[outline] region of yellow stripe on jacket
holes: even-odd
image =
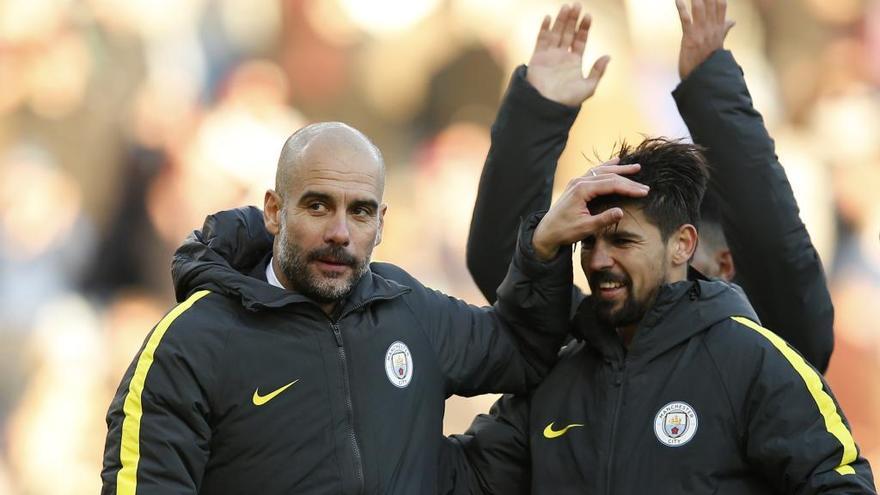
[[[156,349],[171,324],[197,301],[211,292],[203,290],[194,293],[185,301],[174,308],[158,323],[138,359],[137,364],[129,385],[129,390],[123,406],[124,416],[122,427],[120,451],[121,467],[117,474],[117,481],[116,494],[121,495],[135,495],[137,486],[137,472],[140,455],[140,425],[142,414],[142,404],[141,399],[146,378],[153,361]]]
[[[847,428],[837,411],[837,407],[834,401],[824,389],[822,381],[817,372],[796,352],[781,338],[769,330],[744,317],[731,317],[735,321],[754,330],[769,340],[782,354],[789,362],[804,381],[824,420],[826,430],[838,440],[843,447],[843,453],[841,461],[835,470],[842,475],[855,474],[855,470],[849,465],[857,459],[857,448],[851,433]]]

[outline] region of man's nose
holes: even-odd
[[[344,212],[337,214],[327,223],[324,233],[324,242],[329,243],[345,246],[349,245],[350,240],[350,234],[349,230],[348,219]]]
[[[603,242],[597,242],[589,252],[587,258],[588,266],[591,271],[598,271],[608,269],[613,266],[614,262],[607,247]]]

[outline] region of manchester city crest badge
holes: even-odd
[[[388,379],[395,386],[399,388],[404,388],[408,386],[412,378],[413,372],[413,363],[411,354],[407,346],[402,342],[396,341],[390,345],[386,352],[385,357],[385,368]]]
[[[698,427],[698,418],[695,411],[689,404],[680,401],[676,401],[668,404],[661,408],[655,416],[654,425],[655,434],[658,440],[664,445],[670,447],[679,447],[687,443],[692,439],[696,432]]]

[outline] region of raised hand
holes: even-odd
[[[679,60],[679,71],[682,81],[699,65],[704,61],[716,50],[723,48],[723,43],[730,29],[736,24],[733,20],[726,20],[727,0],[691,0],[691,11],[687,9],[686,0],[675,0],[682,26],[682,36]]]
[[[622,176],[640,171],[640,164],[617,165],[616,158],[593,169],[586,174],[571,180],[557,202],[553,204],[537,226],[532,241],[535,252],[540,260],[550,260],[556,256],[560,248],[568,246],[621,220],[624,212],[619,208],[610,208],[597,214],[590,213],[587,203],[597,197],[611,194],[633,197],[642,197],[648,194],[649,187]]]
[[[593,95],[610,59],[607,55],[602,56],[594,63],[588,77],[584,78],[582,70],[583,58],[592,18],[587,14],[578,22],[581,9],[580,4],[562,5],[551,29],[551,19],[549,15],[543,19],[537,39],[535,49],[529,62],[526,79],[545,98],[569,106],[578,106]]]

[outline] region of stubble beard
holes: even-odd
[[[591,287],[598,287],[603,280],[617,280],[625,283],[626,295],[619,309],[615,309],[615,302],[596,299],[595,307],[597,320],[601,324],[616,328],[626,327],[640,323],[643,318],[654,304],[665,276],[665,272],[661,275],[659,283],[648,295],[644,300],[640,301],[635,297],[632,281],[628,276],[621,276],[613,275],[607,272],[598,272],[591,281]]]
[[[645,315],[647,308],[636,300],[631,285],[626,285],[626,297],[619,309],[615,309],[615,303],[611,301],[598,300],[596,304],[596,314],[598,321],[602,324],[615,328],[637,324]]]
[[[330,245],[306,252],[299,245],[289,242],[286,226],[282,226],[277,239],[278,245],[275,255],[280,269],[287,279],[291,289],[319,303],[333,303],[344,299],[368,269],[371,253],[367,253],[366,257],[360,260],[350,254],[340,245]],[[319,273],[310,263],[318,258],[329,258],[349,266],[351,270],[349,276]]]

